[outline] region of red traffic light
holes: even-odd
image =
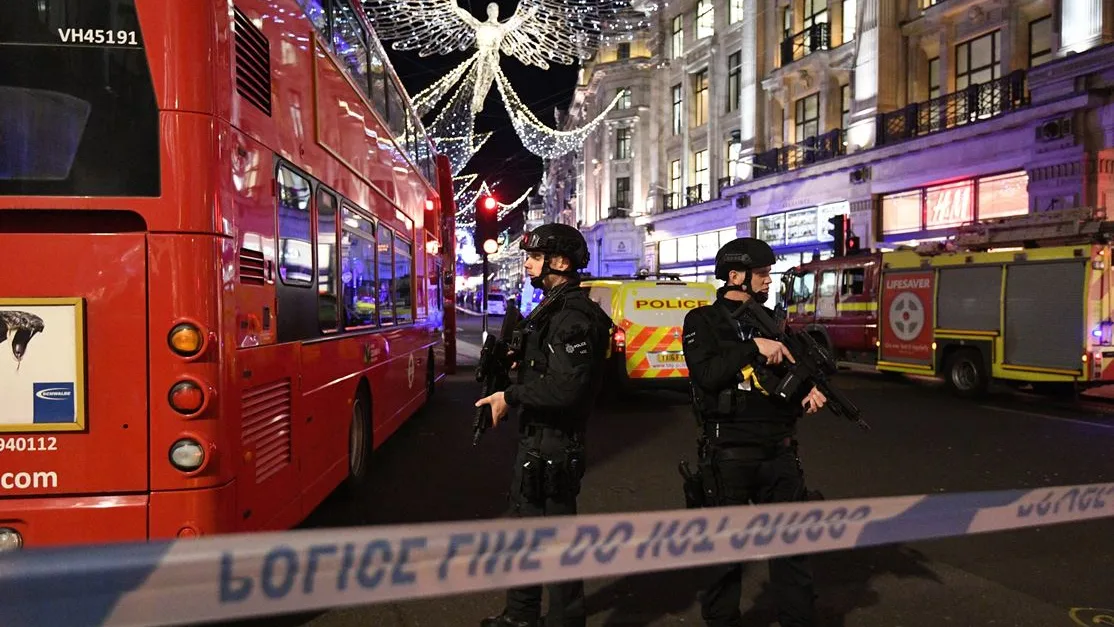
[[[495,198],[491,196],[484,196],[481,200],[481,207],[486,210],[494,210],[497,204]]]

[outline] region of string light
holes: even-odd
[[[419,56],[444,55],[476,48],[485,51],[495,50],[517,58],[525,64],[548,70],[550,62],[566,65],[589,59],[606,39],[603,32],[613,37],[617,29],[648,26],[648,15],[657,9],[657,3],[648,0],[619,0],[521,0],[514,14],[504,22],[498,22],[498,5],[492,2],[487,5],[488,20],[480,22],[453,0],[364,0],[365,10],[373,21],[379,39],[394,41],[393,48],[397,50],[419,50]]]
[[[603,111],[595,118],[580,128],[569,131],[557,131],[550,128],[536,118],[511,87],[505,75],[499,72],[497,83],[513,125],[525,148],[534,154],[549,159],[556,158],[574,151],[582,145],[584,141],[616,106],[622,97],[622,93],[617,94]]]
[[[475,115],[481,110],[492,83],[496,84],[514,128],[527,150],[542,158],[555,158],[576,150],[620,100],[618,94],[599,116],[580,128],[559,132],[538,120],[511,87],[500,67],[500,54],[513,56],[526,64],[548,70],[550,62],[568,65],[593,56],[601,44],[614,40],[629,40],[630,34],[650,27],[650,16],[659,6],[650,0],[618,0],[522,0],[512,17],[501,23],[498,19],[498,4],[488,4],[488,21],[480,22],[453,0],[365,0],[365,7],[380,40],[394,40],[392,47],[397,50],[418,50],[421,57],[477,49],[473,55],[412,99],[421,116],[450,94],[449,101],[428,128],[440,152],[448,156],[455,175],[463,169],[491,134],[474,135]]]

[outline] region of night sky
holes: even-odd
[[[543,161],[525,149],[517,137],[497,88],[493,82],[482,112],[477,116],[475,132],[495,131],[461,174],[475,173],[480,175],[474,186],[486,179],[501,202],[509,202],[540,182]],[[502,54],[501,68],[508,77],[513,88],[541,121],[551,127],[556,127],[553,111],[555,107],[563,109],[569,105],[575,85],[578,66],[551,63],[549,70],[526,66],[513,57]],[[383,41],[391,62],[408,92],[413,96],[468,58],[474,50],[446,55],[436,55],[419,58],[416,52],[401,52],[391,48],[392,42]],[[460,5],[467,8],[481,21],[486,20],[487,0],[457,0]],[[508,20],[517,6],[517,0],[498,0],[500,21]],[[436,107],[423,121],[428,124],[440,111]],[[449,101],[447,97],[439,103],[439,107]]]

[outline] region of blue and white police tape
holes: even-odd
[[[176,542],[27,551],[0,558],[0,625],[168,625],[264,615],[487,590],[568,579],[601,577],[1015,529],[1114,516],[1114,483],[1021,490],[963,493],[620,514],[462,522],[230,535]]]

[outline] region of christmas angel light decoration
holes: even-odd
[[[475,115],[482,110],[493,81],[498,88],[515,128],[527,149],[539,156],[553,158],[576,149],[618,102],[618,95],[599,116],[581,128],[569,131],[558,131],[548,127],[534,116],[510,87],[509,81],[500,68],[501,54],[512,56],[525,64],[548,70],[551,63],[572,64],[591,57],[607,37],[628,37],[631,31],[649,27],[647,16],[657,5],[635,0],[638,10],[630,9],[630,0],[520,0],[515,12],[507,21],[500,22],[498,4],[487,4],[487,21],[480,21],[453,0],[365,0],[364,5],[380,40],[393,41],[395,50],[418,51],[420,56],[476,50],[469,59],[413,98],[418,109],[428,111],[459,83],[468,96],[454,95],[449,108],[438,116],[441,127],[453,127],[452,137],[469,151],[468,158],[475,152],[472,131]]]

